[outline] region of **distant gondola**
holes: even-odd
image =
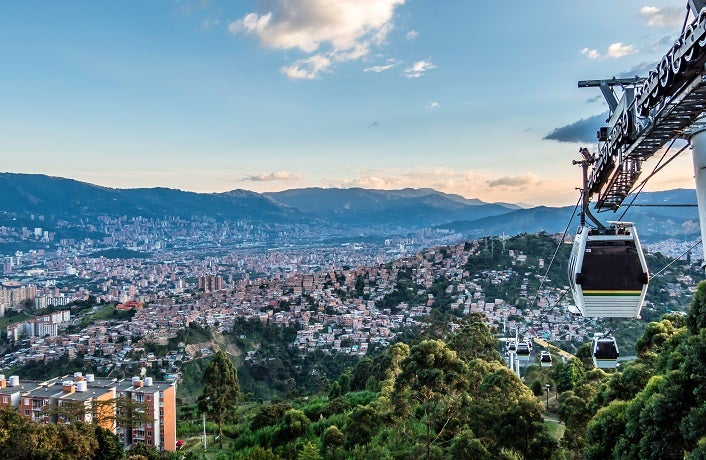
[[[613,369],[617,367],[617,362],[619,355],[618,347],[614,337],[610,336],[602,336],[600,337],[594,337],[592,344],[592,356],[595,367],[602,369]]]
[[[585,226],[581,226],[574,242],[568,269],[570,285],[576,306],[584,317],[616,317],[627,318],[638,317],[643,304],[649,281],[649,273],[634,224],[627,222],[610,222],[610,228],[594,229]]]
[[[517,347],[516,353],[518,361],[529,361],[531,352],[531,346],[526,342],[518,342]]]
[[[552,357],[549,351],[542,351],[540,355],[540,366],[543,367],[551,367],[552,365]]]

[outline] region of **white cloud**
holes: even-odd
[[[537,176],[531,173],[525,173],[524,175],[518,176],[505,176],[490,180],[487,181],[489,187],[498,187],[508,189],[524,190],[531,186],[534,187],[540,186],[543,182]]]
[[[312,57],[306,59],[298,60],[289,66],[281,67],[280,72],[284,74],[291,79],[314,79],[318,77],[320,73],[326,71],[331,64],[331,61],[326,57],[322,55],[313,55]]]
[[[610,45],[603,56],[601,54],[597,49],[584,48],[581,50],[581,54],[592,60],[600,59],[602,57],[615,59],[638,53],[638,50],[632,45],[626,45],[621,42],[617,42]]]
[[[405,69],[405,76],[408,78],[418,78],[424,75],[428,71],[437,67],[429,59],[425,59],[427,60],[418,61],[414,63],[409,67]]]
[[[363,71],[365,72],[369,72],[380,73],[390,69],[394,67],[399,64],[396,61],[392,60],[387,60],[388,64],[372,66],[364,69]]]
[[[413,40],[417,38],[419,34],[416,30],[410,30],[405,36],[407,40]]]
[[[640,15],[647,19],[647,24],[649,27],[672,28],[681,26],[684,20],[685,13],[683,9],[674,7],[657,8],[652,6],[646,6],[641,8]]]
[[[290,78],[297,79],[307,79],[316,78],[336,63],[357,59],[367,55],[371,47],[382,45],[394,26],[392,22],[395,10],[399,6],[405,3],[405,0],[300,0],[274,0],[270,3],[270,10],[263,14],[251,13],[229,24],[228,29],[233,34],[243,33],[256,37],[264,47],[285,50],[296,49],[309,56],[283,68],[282,72]]]
[[[625,45],[621,42],[617,42],[610,45],[606,53],[606,57],[614,58],[618,58],[637,53],[637,49],[632,45]]]
[[[428,108],[432,109],[440,107],[440,104],[438,102],[434,101],[433,101],[429,103]]]
[[[462,170],[444,167],[421,167],[398,169],[382,169],[360,170],[352,179],[324,179],[319,185],[326,187],[359,187],[388,190],[394,190],[408,187],[415,188],[430,188],[447,193],[454,193],[469,198],[477,198],[486,201],[528,202],[549,205],[564,205],[575,202],[574,179],[562,180],[543,178],[530,172],[514,177],[503,176],[495,172],[478,170]]]
[[[590,59],[596,59],[600,58],[600,54],[597,49],[582,48],[581,53]]]
[[[241,179],[243,181],[264,182],[277,181],[299,181],[302,177],[301,175],[284,171],[278,171],[276,172],[268,173],[264,173],[260,174],[247,176]]]

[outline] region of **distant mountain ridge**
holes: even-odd
[[[477,199],[467,199],[458,195],[447,194],[430,189],[379,190],[358,188],[338,189],[305,188],[263,193],[275,201],[310,213],[320,218],[345,223],[384,225],[392,223],[399,226],[414,228],[420,228],[456,220],[472,220],[495,215],[499,215],[518,208],[518,206],[483,202]]]
[[[653,241],[679,237],[684,238],[699,238],[699,229],[693,225],[685,225],[686,221],[698,224],[699,220],[696,204],[696,193],[694,189],[674,189],[660,192],[644,192],[638,195],[633,204],[632,195],[625,200],[624,207],[615,212],[608,211],[600,213],[591,208],[594,215],[604,223],[617,220],[630,221],[636,224],[639,234],[645,241]],[[445,224],[439,227],[463,234],[469,238],[473,238],[488,235],[531,233],[542,231],[549,233],[560,233],[566,230],[568,234],[575,233],[579,224],[578,209],[573,206],[559,207],[538,206],[533,208],[516,210],[497,216],[491,216],[471,221],[458,221]]]
[[[236,190],[220,193],[197,193],[165,188],[118,189],[98,186],[70,179],[34,174],[0,173],[0,211],[21,215],[42,214],[64,219],[73,219],[100,215],[157,217],[174,216],[179,217],[206,216],[217,219],[246,220],[265,223],[302,223],[339,226],[377,234],[393,233],[398,234],[433,227],[459,233],[468,238],[489,235],[546,232],[550,233],[563,232],[571,218],[574,207],[552,207],[540,206],[527,208],[505,203],[488,203],[426,188],[417,189],[383,190],[356,188],[302,188],[261,194],[245,190]],[[688,221],[699,223],[696,207],[647,207],[633,206],[623,219],[636,222],[641,235],[652,238],[694,235],[694,225],[684,225]],[[667,205],[696,203],[695,189],[676,189],[662,192],[641,193],[635,201],[636,205]],[[625,207],[617,213],[597,213],[602,221],[617,220]],[[573,233],[578,225],[578,219],[575,215],[568,233]],[[625,205],[633,200],[629,196]]]
[[[280,204],[260,194],[244,190],[237,190],[221,193],[198,193],[166,188],[151,188],[121,189],[104,187],[69,179],[36,174],[0,173],[0,194],[3,198],[0,210],[20,214],[27,213],[53,215],[69,218],[103,214],[154,217],[172,216],[181,217],[189,217],[195,215],[207,215],[220,218],[261,220],[280,219],[287,221],[302,220],[306,217],[302,213]]]

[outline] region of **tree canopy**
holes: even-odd
[[[240,399],[240,388],[236,368],[223,350],[217,352],[205,371],[203,379],[204,386],[202,394],[198,398],[198,409],[217,423],[219,428],[219,440],[222,448],[223,436],[223,424],[236,414],[236,405]]]

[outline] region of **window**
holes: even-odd
[[[582,284],[583,290],[641,290],[643,286],[641,260],[633,241],[618,241],[602,242],[588,242],[581,269],[581,272],[585,279]]]
[[[30,410],[26,410],[24,411],[26,416],[29,416],[30,414]]]

